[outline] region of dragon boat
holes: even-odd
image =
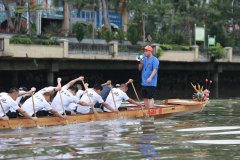
[[[208,102],[199,102],[186,100],[176,99],[168,99],[163,101],[163,104],[157,105],[156,105],[152,108],[143,108],[136,106],[131,105],[127,106],[127,110],[123,111],[119,111],[119,113],[109,113],[105,112],[96,114],[81,114],[69,115],[68,114],[67,119],[61,119],[58,117],[49,116],[47,117],[39,117],[37,121],[35,122],[29,119],[23,118],[15,118],[11,119],[8,121],[0,121],[0,129],[6,129],[27,128],[36,127],[41,126],[41,127],[73,124],[88,122],[97,121],[110,120],[122,118],[143,118],[148,117],[161,118],[170,116],[186,114],[201,111],[207,103]]]
[[[0,120],[0,129],[5,129],[26,128],[51,126],[64,125],[82,123],[96,121],[100,121],[117,119],[124,118],[142,118],[149,117],[160,118],[179,115],[187,114],[202,111],[205,106],[209,101],[209,97],[210,91],[209,92],[211,82],[210,80],[209,89],[207,84],[208,80],[206,78],[206,89],[204,90],[199,84],[195,85],[191,84],[195,91],[193,95],[193,100],[169,99],[163,100],[163,104],[155,104],[153,108],[147,108],[135,106],[131,104],[123,104],[126,109],[117,113],[107,112],[100,113],[84,114],[78,114],[68,115],[66,119],[61,119],[58,117],[49,116],[47,117],[40,117],[35,121],[29,119],[23,118],[13,118],[7,121]]]

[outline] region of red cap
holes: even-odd
[[[150,45],[148,45],[144,47],[143,50],[151,51],[152,53],[153,49]]]

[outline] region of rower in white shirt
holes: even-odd
[[[79,102],[80,101],[82,94],[83,96],[84,91],[82,90],[82,86],[80,84],[76,84],[76,86],[78,89],[78,91],[77,91],[75,96],[78,100],[79,98]],[[76,111],[76,109],[79,104],[72,102],[72,104],[71,102],[67,108],[71,111],[71,115],[72,114],[76,113],[72,111]]]
[[[33,95],[34,96],[29,98],[23,103],[22,108],[22,109],[28,113],[29,115],[34,116],[34,112],[33,103],[34,100],[34,104],[36,115],[37,117],[48,116],[50,111],[54,116],[57,116],[64,119],[67,117],[65,117],[57,112],[57,111],[52,108],[50,104],[51,96],[52,95],[54,91],[58,91],[61,90],[61,80],[62,79],[58,78],[58,85],[55,87],[46,87],[37,92]]]
[[[75,96],[78,89],[74,84],[78,81],[81,81],[85,78],[82,76],[79,77],[71,81],[62,87],[61,91],[57,93],[53,100],[51,105],[53,109],[55,109],[58,113],[63,114],[64,112],[62,108],[62,105],[59,93],[61,93],[62,97],[62,100],[63,104],[66,114],[72,114],[76,109],[76,104],[75,107],[69,106],[71,103],[80,104],[84,106],[89,105],[91,105],[91,103],[87,103],[83,102],[78,98]]]
[[[8,93],[2,92],[4,93],[0,93],[0,103],[1,107],[0,108],[0,119],[4,120],[8,120],[9,118],[4,114],[8,113],[11,108],[15,111],[17,111],[23,115],[25,117],[33,120],[36,121],[37,119],[36,117],[32,117],[27,113],[19,107],[18,102],[17,104],[16,100],[19,95],[19,90],[16,88],[11,88]]]
[[[98,84],[96,85],[92,88],[90,88],[86,90],[81,98],[81,101],[88,103],[93,103],[94,106],[97,102],[101,104],[105,107],[113,112],[118,112],[117,110],[113,110],[115,109],[110,106],[110,105],[103,101],[102,97],[100,95],[102,88],[102,86]],[[92,107],[91,105],[87,106],[83,106],[81,105],[77,107],[77,113],[86,114],[94,113],[93,112]]]
[[[21,103],[22,98],[24,98],[28,96],[31,96],[33,92],[34,93],[36,90],[36,88],[34,87],[31,88],[31,90],[27,91],[27,88],[23,87],[20,87],[19,90],[19,94],[16,100],[16,101],[18,104],[20,108],[22,104]],[[17,112],[12,108],[10,108],[9,112],[6,113],[6,115],[10,118],[17,118],[19,116]]]
[[[122,102],[124,101],[128,101],[130,103],[138,105],[136,106],[141,106],[141,103],[140,103],[129,98],[126,93],[128,89],[128,88],[127,84],[131,83],[132,80],[130,79],[127,83],[123,84],[121,84],[118,88],[114,88],[112,89],[112,93],[110,92],[105,102],[109,104],[112,108],[115,108],[115,104],[117,109],[119,109],[119,106],[120,108]],[[105,107],[104,106],[104,111],[108,112],[112,112],[110,110]],[[114,95],[114,99],[113,97]]]

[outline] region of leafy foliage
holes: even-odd
[[[10,43],[15,44],[23,44],[28,45],[32,44],[43,45],[59,45],[59,43],[56,38],[41,37],[37,38],[39,37],[33,37],[25,35],[15,35],[17,36],[13,36],[10,40]]]
[[[130,24],[128,29],[127,36],[128,40],[134,45],[138,43],[137,42],[140,40],[140,36],[138,26],[137,24],[133,23],[134,24]]]
[[[162,56],[164,52],[163,51],[161,48],[159,48],[156,53],[156,57],[158,58]]]
[[[84,37],[85,33],[85,29],[82,23],[77,22],[77,23],[74,24],[73,28],[73,32],[76,33],[76,37],[79,42],[81,42]]]
[[[223,47],[222,47],[220,43],[217,43],[216,46],[209,47],[208,51],[208,55],[213,59],[220,59],[224,57],[225,57],[225,51]]]

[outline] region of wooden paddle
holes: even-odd
[[[1,101],[0,100],[0,105],[2,110],[4,114],[4,116],[8,117],[7,116],[6,113],[2,105]],[[8,118],[7,122],[9,126],[9,128],[11,128],[10,123]]]
[[[61,91],[60,89],[59,93],[61,104],[62,109],[65,116],[67,116],[66,113],[63,102],[61,92]]]
[[[33,98],[34,94],[34,92],[31,97],[32,101],[32,104],[34,113],[34,117],[38,117],[36,115],[36,111],[35,107],[34,96]]]
[[[112,85],[110,85],[110,91],[112,96],[115,109],[115,110],[119,110],[118,109],[116,105],[116,103],[112,89]],[[117,112],[118,117],[119,116],[119,112]]]
[[[60,98],[61,106],[65,117],[67,117],[67,116],[64,106],[61,93],[61,90],[59,90],[59,94]],[[57,80],[59,85],[60,82],[61,84],[61,78],[59,78]],[[65,119],[67,123],[68,125],[68,120],[66,119]]]
[[[115,109],[116,111],[117,109],[116,103],[112,89],[112,85],[110,85],[110,91],[112,96]]]
[[[138,94],[132,81],[131,80],[131,84],[135,93],[136,97],[138,101],[139,103],[140,101]],[[146,114],[143,109],[143,106],[141,104],[141,109],[143,113],[144,116],[146,116]]]
[[[81,80],[85,89],[86,93],[90,103],[92,103],[91,100],[91,99],[88,93],[87,89],[88,89],[85,85],[84,80]],[[98,119],[99,117],[99,115],[94,106],[95,105],[91,105],[92,111],[93,109],[94,114]]]
[[[34,97],[34,92],[33,92],[31,97],[32,101],[32,104],[34,113],[34,117],[38,117],[36,116],[36,112],[34,99],[33,95]],[[35,121],[36,126],[38,126],[37,121]]]

